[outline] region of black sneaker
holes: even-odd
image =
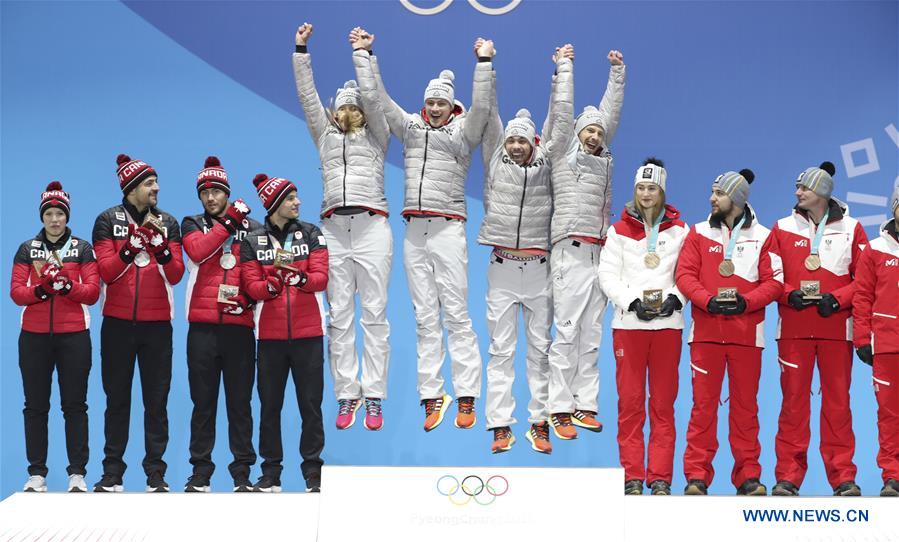
[[[899,480],[893,479],[891,478],[886,481],[880,493],[880,497],[899,497]]]
[[[799,496],[799,488],[790,482],[785,480],[781,480],[776,483],[772,490],[771,495],[774,496]]]
[[[321,483],[320,478],[311,478],[306,481],[307,488],[305,493],[320,493],[321,489]]]
[[[624,489],[624,495],[642,495],[644,488],[642,480],[629,480],[625,482]]]
[[[123,492],[123,484],[121,476],[117,476],[106,474],[104,474],[98,482],[93,487],[93,491],[99,493],[110,493]]]
[[[154,472],[149,474],[147,480],[147,485],[145,491],[148,493],[165,493],[169,492],[169,486],[165,481],[162,473]]]
[[[861,491],[860,487],[852,480],[843,482],[836,487],[833,494],[835,496],[861,496]]]
[[[750,478],[743,482],[743,483],[737,490],[737,495],[744,496],[763,496],[767,495],[767,488],[756,478]]]
[[[210,479],[206,476],[195,474],[193,474],[188,480],[185,486],[184,491],[187,493],[207,493],[211,491],[210,484]]]
[[[253,492],[272,493],[281,493],[281,482],[278,477],[263,475],[258,480],[252,489]]]
[[[234,480],[233,485],[233,492],[253,492],[253,485],[248,478],[239,478]]]
[[[662,480],[657,480],[650,483],[651,495],[671,495],[671,490],[670,483],[666,481]]]
[[[707,495],[708,493],[708,488],[704,481],[700,480],[690,480],[684,491],[684,495],[694,495],[692,496]]]

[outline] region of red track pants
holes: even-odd
[[[680,359],[682,330],[676,329],[650,330],[635,330],[613,329],[613,343],[616,360],[616,378],[618,394],[618,441],[621,465],[625,470],[625,480],[639,480],[651,483],[658,479],[671,483],[672,477],[676,430],[675,426],[674,405],[678,389],[678,364]],[[646,402],[647,374],[648,373],[650,432],[648,451],[648,466],[645,458],[644,427],[646,416]]]
[[[687,432],[687,445],[684,457],[684,472],[687,480],[701,480],[710,486],[714,475],[712,463],[718,449],[717,430],[718,410],[723,379],[726,371],[729,384],[729,437],[734,463],[731,479],[734,486],[738,487],[749,478],[761,478],[758,412],[757,395],[761,369],[761,348],[731,344],[703,343],[696,342],[691,344],[691,355],[693,406]]]
[[[777,459],[775,473],[777,481],[787,480],[798,487],[802,485],[808,466],[807,454],[810,437],[810,405],[811,387],[816,358],[818,367],[822,398],[820,429],[820,449],[829,483],[834,488],[844,481],[854,481],[857,469],[852,460],[855,449],[855,444],[850,407],[850,391],[852,360],[852,344],[844,340],[782,339],[778,341],[783,400],[779,421],[775,447]]]
[[[884,481],[891,479],[899,480],[899,354],[880,354],[874,356],[873,371],[873,382],[878,405],[878,426],[880,447],[877,458],[878,465],[882,470],[882,477]]]

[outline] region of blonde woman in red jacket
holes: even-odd
[[[93,249],[89,243],[73,235],[67,225],[70,214],[70,198],[58,181],[49,184],[42,195],[39,209],[43,227],[35,237],[21,244],[14,259],[10,294],[15,303],[23,307],[21,332],[19,339],[19,364],[22,375],[25,400],[24,410],[26,450],[29,478],[24,487],[25,492],[46,492],[48,421],[53,371],[57,372],[62,410],[64,415],[69,480],[68,492],[83,492],[87,489],[84,480],[89,453],[86,395],[91,362],[90,318],[87,307],[97,302],[100,290],[100,281]]]

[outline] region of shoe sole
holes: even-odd
[[[148,486],[144,489],[146,493],[169,493],[171,489],[167,488],[153,488]]]
[[[86,493],[86,487],[83,488],[79,487],[72,487],[74,488],[70,488],[66,491],[69,493]]]
[[[787,490],[776,488],[774,488],[771,493],[772,496],[781,496],[786,497],[795,496],[799,496],[798,493],[793,493]]]
[[[460,429],[469,429],[475,426],[477,421],[477,417],[475,416],[472,421],[471,425],[463,426],[458,424],[458,420],[454,420],[454,426]]]
[[[754,490],[750,492],[743,494],[743,496],[767,496],[767,489],[763,486],[759,485],[761,486],[758,487]]]
[[[553,433],[554,433],[556,437],[562,440],[573,440],[577,439],[577,433],[570,437],[562,436],[564,435],[560,434],[556,427],[556,426],[551,424],[552,426]]]
[[[344,427],[340,427],[340,425],[335,424],[338,430],[345,430],[351,428],[355,424],[356,416],[357,412],[361,406],[361,400],[356,400],[355,407],[352,412],[349,424]]]
[[[24,492],[29,493],[42,493],[47,492],[47,487],[42,487],[44,488],[32,488],[24,489]]]
[[[847,497],[857,497],[861,496],[861,492],[860,489],[854,489],[841,493],[840,493],[834,496]]]
[[[283,489],[279,486],[274,486],[270,488],[254,488],[253,492],[266,493],[281,493]]]
[[[438,418],[435,424],[430,427],[424,427],[425,432],[429,432],[437,428],[442,422],[452,400],[450,396],[445,393],[442,398],[443,402],[438,414]]]
[[[547,455],[551,455],[553,449],[546,450],[542,450],[537,447],[535,443],[535,439],[534,439],[531,434],[529,430],[526,434],[526,438],[531,444],[531,448],[535,451]]]
[[[101,486],[97,487],[95,486],[93,491],[96,493],[120,493],[124,491],[123,486],[121,485],[117,485],[113,486]]]
[[[499,448],[492,448],[492,453],[494,454],[503,453],[511,450],[512,446],[515,444],[516,440],[514,436],[510,436],[509,442],[506,446]]]
[[[572,424],[576,426],[595,433],[601,433],[604,427],[600,424],[598,427],[583,423],[576,418],[572,416],[571,420]]]
[[[880,493],[881,498],[882,497],[899,497],[899,491],[896,490],[891,488],[886,488],[888,489],[883,489]]]
[[[651,494],[653,496],[669,496],[671,495],[670,491],[652,491]]]
[[[694,486],[688,486],[685,490],[684,495],[691,496],[704,496],[708,494],[701,491],[698,487]]]
[[[207,493],[211,492],[210,486],[186,486],[184,490],[185,493]]]

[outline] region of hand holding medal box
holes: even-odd
[[[648,290],[643,290],[643,304],[650,308],[652,312],[656,313],[660,312],[664,301],[663,296],[663,290],[659,289],[650,289]]]

